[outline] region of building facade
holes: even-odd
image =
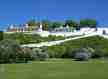
[[[26,24],[22,26],[17,26],[11,25],[8,27],[6,31],[9,32],[28,32],[38,30],[39,26],[28,26],[28,24]]]

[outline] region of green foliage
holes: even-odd
[[[62,36],[55,36],[49,35],[47,40],[52,41],[63,40],[65,38]]]
[[[83,61],[88,60],[92,57],[92,53],[95,51],[93,49],[89,48],[81,48],[77,50],[74,54],[74,58],[79,61]],[[93,51],[92,51],[92,50],[93,50]]]
[[[39,39],[41,42],[41,37],[38,35],[34,35],[21,33],[15,33],[11,34],[6,34],[4,35],[4,39],[9,39],[16,40],[18,43],[23,44],[31,43],[35,42],[35,43],[39,42]]]
[[[45,53],[47,52],[43,50],[36,48],[38,49],[34,48],[36,49],[24,48],[20,47],[20,46],[16,41],[8,39],[4,40],[3,39],[0,43],[0,63],[26,63],[31,60],[45,60],[49,57],[48,54],[49,53]]]
[[[73,27],[77,28],[78,27],[78,23],[72,20],[66,20],[65,22],[65,26],[68,25],[69,27]]]
[[[28,26],[37,26],[38,24],[35,19],[32,19],[27,22]]]
[[[48,47],[47,51],[50,57],[53,58],[59,58],[63,57],[64,54],[66,50],[64,46],[52,46]]]
[[[18,33],[14,33],[12,34],[4,34],[4,39],[9,39],[16,40],[18,43],[23,44],[36,43],[38,43],[48,41],[53,41],[65,39],[64,37],[60,36],[51,36],[51,35],[47,37],[42,37],[36,34],[30,34]]]
[[[65,45],[67,46],[63,45],[65,48],[66,50],[63,56],[63,58],[74,58],[74,54],[78,48],[73,46],[67,45]]]
[[[84,19],[80,20],[80,26],[83,27],[87,26],[90,27],[96,27],[97,25],[97,21],[94,19]]]
[[[52,29],[56,28],[60,28],[58,27],[62,26],[62,23],[58,22],[53,22],[51,27]]]
[[[94,51],[92,58],[97,58],[104,57],[108,57],[108,48],[100,48],[98,49],[99,48],[95,49],[95,53]]]
[[[89,56],[88,53],[84,52],[78,52],[76,53],[74,59],[75,57],[76,61],[85,61],[89,60]]]
[[[42,27],[43,25],[42,29],[47,31],[48,30],[50,29],[51,23],[49,20],[42,20]]]
[[[34,60],[38,60],[43,61],[47,59],[48,58],[49,58],[48,52],[47,54],[44,50],[43,52],[42,49],[38,48],[34,48],[32,54],[33,61]]]
[[[0,31],[0,41],[3,40],[4,37],[3,32],[4,31]]]
[[[16,59],[19,58],[22,60],[23,58],[23,52],[19,44],[17,43],[15,42],[17,41],[11,40],[5,39],[7,40],[2,40],[0,43],[0,63],[9,63],[16,62]]]
[[[61,57],[66,58],[74,58],[74,56],[75,52],[79,50],[80,49],[85,48],[87,49],[83,51],[90,52],[92,54],[92,58],[103,57],[104,56],[108,56],[108,40],[103,38],[103,37],[96,36],[92,36],[92,37],[83,38],[81,39],[73,40],[63,43],[64,44],[54,46],[48,47],[48,52],[50,56],[50,57],[61,58]]]
[[[67,45],[71,47],[74,47],[74,48],[85,48],[85,47],[91,47],[88,49],[91,51],[95,54],[96,53],[97,56],[97,53],[101,55],[100,53],[102,53],[102,56],[103,56],[103,53],[104,55],[108,55],[108,40],[107,39],[105,39],[103,37],[99,37],[99,36],[87,37],[88,38],[78,39],[78,40],[68,41],[68,42],[64,43],[65,46],[67,46]],[[99,52],[99,51],[101,51]],[[97,51],[98,51],[98,52]]]
[[[33,60],[32,55],[32,51],[33,53],[32,49],[25,47],[23,48],[22,49],[22,50],[24,54],[23,55],[25,56],[23,56],[25,59],[25,61]]]

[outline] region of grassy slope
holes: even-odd
[[[40,62],[42,63],[38,62],[34,62],[26,64],[12,64],[0,65],[0,78],[3,79],[108,79],[108,63],[106,62],[102,62],[102,60],[95,60],[87,62],[78,62],[70,60],[49,60],[51,61]]]

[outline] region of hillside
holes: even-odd
[[[99,55],[99,56],[105,54],[103,55],[108,56],[108,39],[102,38],[104,37],[96,36],[92,36],[90,37],[89,37],[78,39],[65,42],[59,45],[52,46],[48,47],[48,51],[49,53],[53,53],[56,52],[57,54],[57,51],[59,55],[59,53],[63,55],[64,54],[70,54],[71,53],[75,50],[82,48],[89,48],[87,47],[92,48],[96,51],[94,52]],[[67,55],[64,55],[65,56]]]

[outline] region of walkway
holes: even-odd
[[[38,47],[49,46],[58,45],[62,43],[70,40],[74,40],[87,37],[96,36],[97,35],[108,39],[108,35],[104,35],[94,32],[95,33],[87,34],[82,36],[70,38],[65,39],[65,40],[54,41],[48,42],[43,42],[35,44],[30,44],[20,45],[23,47],[28,47],[33,48]]]

